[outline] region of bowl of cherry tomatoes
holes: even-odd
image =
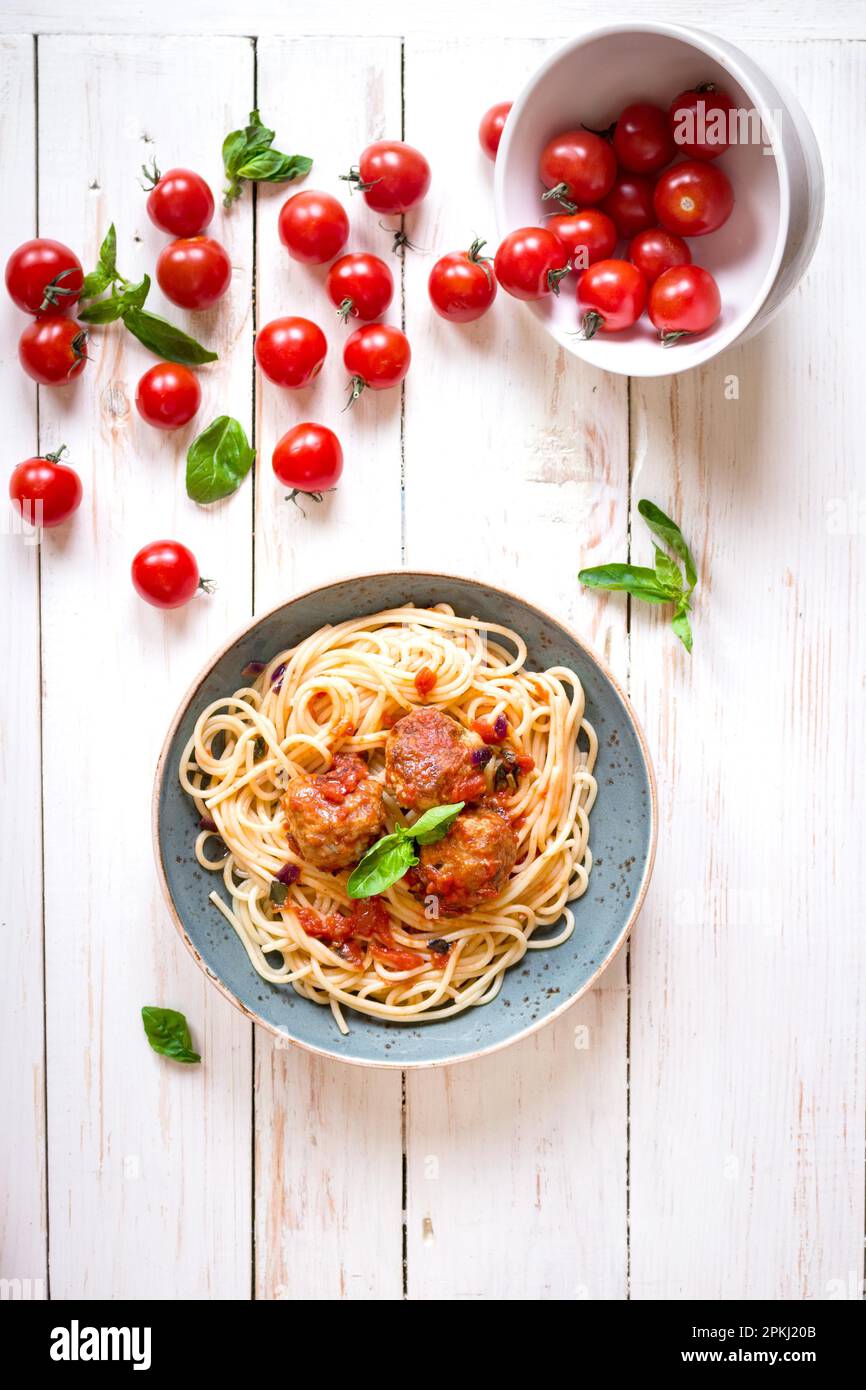
[[[509,111],[496,158],[495,195],[500,244],[495,268],[501,286],[526,301],[560,345],[596,366],[633,377],[665,376],[697,366],[764,327],[803,276],[815,248],[823,211],[823,173],[816,138],[796,98],[735,46],[703,32],[668,23],[612,25],[589,31],[556,51],[532,76]]]

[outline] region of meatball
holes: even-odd
[[[331,768],[323,774],[305,775],[292,782],[282,797],[282,805],[286,818],[289,843],[303,859],[322,869],[335,870],[356,864],[384,829],[383,786],[369,776],[366,762],[357,754],[337,754]]]
[[[478,758],[483,747],[480,740],[466,730],[454,719],[433,708],[417,709],[400,719],[391,730],[386,740],[386,782],[398,803],[405,807],[422,811],[440,805],[477,801],[484,795],[486,786],[483,770],[473,759],[473,753]]]
[[[509,822],[501,812],[487,807],[477,807],[461,813],[444,837],[439,842],[419,847],[419,863],[414,872],[415,891],[421,896],[436,896],[443,915],[452,915],[468,911],[497,896],[504,888],[518,853],[518,842]]]

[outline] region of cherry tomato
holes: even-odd
[[[598,331],[615,332],[631,327],[641,315],[646,304],[647,288],[645,278],[639,269],[628,261],[609,259],[595,264],[582,273],[577,286],[577,303],[583,311],[582,332],[588,340]]]
[[[426,159],[418,150],[402,141],[383,141],[370,144],[362,153],[357,167],[343,177],[362,192],[369,207],[378,212],[389,214],[404,213],[421,201],[427,192],[431,181],[430,167]]]
[[[366,387],[376,390],[387,389],[398,385],[407,374],[411,360],[410,346],[404,332],[386,323],[361,326],[353,332],[346,342],[343,355],[344,364],[350,375],[350,403],[354,402]]]
[[[25,328],[19,341],[19,360],[25,372],[42,385],[63,385],[72,381],[83,371],[86,361],[87,330],[76,321],[55,312],[37,318]]]
[[[520,300],[536,300],[552,292],[558,294],[559,281],[569,271],[568,250],[553,232],[541,227],[526,227],[510,233],[502,242],[496,254],[494,265],[497,280],[505,291]]]
[[[305,190],[291,196],[284,204],[279,215],[278,227],[280,239],[293,259],[309,264],[323,264],[339,254],[349,237],[349,219],[341,203],[331,194]]]
[[[572,214],[559,214],[549,218],[546,224],[568,250],[573,269],[582,270],[599,260],[609,258],[615,250],[618,237],[616,226],[608,215],[596,208],[588,208]]]
[[[539,165],[540,176],[548,191],[543,195],[544,199],[557,199],[569,211],[575,212],[580,205],[598,203],[609,193],[616,176],[616,160],[608,141],[595,133],[581,129],[564,132],[550,141],[542,152]]]
[[[684,236],[704,235],[717,230],[728,218],[734,206],[734,194],[730,181],[721,169],[704,161],[691,161],[677,164],[660,176],[654,192],[654,205],[658,221],[668,230]]]
[[[221,243],[210,237],[197,236],[174,241],[164,248],[157,259],[156,276],[161,290],[172,303],[187,309],[205,309],[220,301],[230,285],[232,269],[230,258]]]
[[[480,318],[491,306],[496,296],[497,284],[488,258],[480,254],[486,242],[476,239],[467,252],[460,251],[449,253],[438,260],[431,271],[428,282],[428,292],[434,308],[442,317],[453,322],[469,322]]]
[[[650,285],[663,273],[672,267],[691,264],[691,254],[686,242],[679,236],[661,227],[654,227],[638,233],[631,241],[628,251],[628,257],[641,271]]]
[[[139,381],[136,393],[136,406],[143,419],[149,424],[157,428],[168,430],[176,429],[188,423],[196,413],[201,401],[201,388],[195,375],[185,366],[168,362],[160,362],[149,369]]]
[[[728,131],[729,112],[736,110],[736,104],[728,94],[716,88],[712,82],[707,82],[680,93],[671,104],[669,111],[670,128],[677,150],[691,159],[712,160],[729,148]]]
[[[58,450],[44,456],[32,457],[17,465],[10,478],[9,493],[13,506],[26,521],[34,525],[48,528],[60,525],[79,507],[82,497],[82,485],[78,475],[71,467],[59,462],[66,446],[61,446]]]
[[[664,272],[656,281],[650,291],[648,310],[651,321],[658,330],[664,345],[669,345],[684,335],[704,332],[715,323],[721,313],[721,299],[718,287],[712,275],[702,267],[690,264],[674,267]]]
[[[377,256],[367,253],[352,253],[338,259],[331,267],[327,275],[325,287],[332,302],[337,308],[339,317],[346,321],[351,316],[367,321],[378,318],[387,308],[393,298],[393,278],[387,265]]]
[[[293,501],[299,493],[309,494],[314,500],[320,501],[324,493],[335,487],[343,471],[343,452],[336,434],[327,427],[306,421],[290,429],[278,442],[273,452],[272,463],[273,469],[280,482],[292,489],[290,496]]]
[[[83,284],[83,273],[81,263],[72,251],[62,243],[46,238],[36,238],[22,244],[10,256],[6,266],[5,277],[7,291],[18,308],[32,314],[49,311],[63,313],[71,310],[78,298]]]
[[[200,588],[210,593],[208,581],[201,580],[197,562],[192,552],[182,543],[171,540],[159,540],[146,545],[134,557],[131,567],[132,583],[140,597],[157,607],[165,609],[176,608],[188,602]]]
[[[657,220],[653,205],[653,179],[639,174],[619,173],[609,193],[601,203],[601,208],[613,221],[620,236],[630,238],[654,224]]]
[[[512,102],[501,102],[493,106],[485,113],[480,122],[478,134],[481,147],[484,152],[490,159],[495,161],[506,120],[512,108]]]
[[[269,322],[258,332],[255,342],[255,357],[264,375],[272,382],[283,387],[298,388],[308,385],[320,372],[327,350],[327,340],[318,325],[303,317],[284,317]]]
[[[206,229],[214,216],[214,199],[210,187],[200,175],[186,168],[174,168],[161,175],[154,165],[152,172],[144,171],[153,181],[146,205],[149,217],[156,227],[174,237],[187,238],[196,236]]]
[[[669,127],[668,114],[660,108],[648,102],[638,102],[624,108],[617,120],[613,136],[613,150],[620,168],[633,173],[650,174],[658,171],[672,160],[676,151]]]

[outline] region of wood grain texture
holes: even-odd
[[[284,0],[259,0],[254,16],[237,0],[190,0],[181,8],[167,0],[155,0],[145,9],[124,4],[124,0],[94,0],[86,7],[73,10],[56,0],[6,0],[0,22],[3,32],[68,32],[168,34],[248,34],[253,24],[258,35],[321,34],[354,37],[362,30],[365,35],[449,36],[484,37],[491,34],[535,37],[539,34],[569,36],[580,29],[614,20],[660,19],[659,9],[647,0],[636,0],[612,14],[603,14],[588,0],[539,0],[530,8],[513,0],[467,5],[460,0],[441,0],[436,6],[406,6],[403,0],[370,0],[361,13],[354,0],[330,0],[326,8],[314,0],[293,0],[288,10]],[[663,12],[666,21],[704,27],[735,41],[781,35],[806,38],[865,37],[864,12],[859,0],[826,0],[821,6],[802,0],[733,0],[722,10],[710,0],[671,0]]]
[[[846,177],[865,86],[862,59],[854,46],[777,44],[755,47],[756,57],[791,83],[813,118],[826,162],[829,194],[825,227],[813,266],[791,303],[761,337],[698,371],[666,382],[634,383],[637,433],[645,444],[635,463],[634,499],[647,495],[682,520],[702,573],[691,662],[667,630],[664,613],[632,614],[632,686],[658,759],[662,846],[644,919],[633,945],[631,1181],[632,1297],[774,1298],[862,1297],[866,941],[862,933],[864,813],[862,691],[864,638],[863,497],[856,479],[865,423],[859,359],[851,344],[866,303],[863,279],[841,278],[851,231],[864,213],[863,189]],[[635,559],[651,555],[642,521],[634,516]],[[843,306],[834,331],[828,333],[827,306]]]
[[[626,678],[626,628],[622,610],[580,592],[576,577],[579,566],[602,558],[598,547],[626,548],[628,459],[626,382],[583,367],[558,349],[524,307],[501,292],[488,316],[472,325],[455,326],[437,318],[428,302],[427,277],[438,254],[468,246],[475,233],[495,241],[491,166],[476,145],[475,132],[482,111],[512,93],[545,52],[545,44],[411,41],[406,44],[406,139],[433,155],[434,187],[417,214],[407,216],[407,231],[423,252],[406,257],[406,322],[415,357],[406,385],[406,563],[469,574],[510,587],[574,623]],[[453,1072],[413,1073],[407,1078],[409,1296],[415,1298],[523,1296],[540,1298],[623,1297],[626,1277],[626,1029],[625,958],[620,956],[600,987],[556,1024],[507,1052]],[[443,73],[448,75],[448,100],[442,101]]]
[[[248,202],[213,225],[228,247],[235,270],[229,302],[194,318],[194,332],[217,345],[222,360],[201,374],[204,398],[198,420],[175,436],[154,432],[139,419],[134,404],[136,381],[154,359],[117,325],[94,335],[93,360],[78,383],[42,396],[42,444],[65,438],[84,482],[85,498],[75,525],[50,538],[43,556],[46,898],[52,1295],[59,1297],[247,1297],[250,1289],[250,1027],[213,989],[178,941],[159,895],[149,847],[149,803],[157,754],[179,696],[211,650],[250,612],[252,487],[212,509],[199,508],[184,496],[184,450],[198,427],[220,412],[233,413],[250,425],[252,219]],[[152,266],[164,239],[149,222],[137,176],[142,160],[154,156],[164,169],[183,159],[220,186],[220,139],[253,104],[252,44],[241,40],[168,41],[145,47],[133,39],[47,39],[39,44],[40,92],[77,91],[76,100],[41,102],[39,130],[42,231],[63,235],[90,265],[110,219],[118,226],[118,266],[129,278]],[[141,602],[129,584],[129,562],[142,543],[167,535],[186,541],[220,586],[217,594],[168,615]],[[148,1050],[138,1011],[150,1002],[184,1010],[205,1066],[178,1067]],[[151,307],[184,321],[154,290]]]
[[[7,652],[13,652],[0,687],[0,776],[6,808],[14,807],[17,824],[26,828],[13,847],[3,838],[2,968],[0,972],[0,1090],[3,1096],[3,1123],[0,1127],[0,1278],[23,1281],[19,1287],[31,1297],[47,1296],[43,991],[41,862],[39,557],[32,532],[26,535],[4,498],[0,554],[0,588],[4,594]],[[34,46],[31,37],[0,40],[0,164],[15,191],[4,214],[5,255],[36,232],[34,77]],[[36,386],[20,371],[17,360],[17,340],[27,321],[4,293],[0,302],[0,392],[6,441],[7,468],[37,452]]]
[[[281,1045],[262,1031],[256,1031],[256,1293],[260,1298],[400,1298],[402,1291],[401,1092],[400,1075],[342,1066]],[[299,314],[320,324],[329,342],[328,357],[320,377],[305,391],[284,391],[259,376],[257,394],[256,605],[261,609],[339,574],[400,566],[400,392],[369,394],[344,414],[347,376],[340,357],[349,329],[340,323],[323,287],[327,267],[308,267],[291,260],[278,238],[277,217],[290,188],[261,189],[257,201],[258,326],[281,314]],[[400,44],[394,40],[265,40],[258,44],[258,95],[267,118],[295,149],[316,156],[307,186],[332,192],[347,202],[352,230],[347,251],[389,243],[370,209],[339,180],[369,139],[399,133],[401,104]],[[287,429],[307,418],[334,428],[343,444],[346,468],[337,490],[322,501],[289,502],[270,465],[274,444]],[[339,101],[321,102],[323,76],[339,73]]]

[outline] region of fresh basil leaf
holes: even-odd
[[[581,570],[578,576],[579,582],[590,587],[614,591],[625,591],[646,602],[658,604],[670,602],[674,596],[665,588],[660,585],[655,571],[648,568],[632,566],[625,564],[609,564]]]
[[[414,824],[408,828],[408,834],[422,845],[430,845],[442,839],[456,819],[466,803],[461,803],[443,805],[431,808],[424,812]]]
[[[403,876],[409,868],[418,863],[418,859],[414,852],[411,838],[406,834],[395,833],[383,837],[370,848],[350,875],[347,886],[348,897],[356,899],[370,897],[382,892]]]
[[[192,1050],[190,1031],[185,1016],[177,1011],[153,1006],[144,1006],[141,1011],[142,1020],[147,1038],[152,1049],[160,1054],[182,1063],[199,1063],[201,1059],[200,1055]]]
[[[655,573],[660,584],[675,594],[682,591],[682,574],[675,562],[660,548],[655,547]]]
[[[665,542],[683,562],[690,592],[694,589],[698,581],[696,566],[693,557],[678,525],[652,503],[643,498],[638,505],[639,514],[643,517],[653,534]]]
[[[107,232],[100,247],[97,271],[105,277],[108,283],[117,278],[116,259],[116,229],[112,222]]]
[[[150,278],[146,273],[139,283],[123,287],[121,293],[122,306],[124,314],[129,308],[141,308],[146,300],[151,284]]]
[[[81,300],[90,299],[104,292],[112,282],[111,278],[104,275],[99,269],[84,275],[80,297]]]
[[[692,634],[688,616],[687,604],[681,604],[677,609],[671,624],[674,632],[684,645],[687,651],[691,654],[693,645]]]
[[[217,354],[212,352],[162,317],[140,308],[133,306],[125,307],[122,316],[124,324],[141,343],[160,358],[185,365],[200,365],[217,360]]]
[[[288,896],[288,886],[274,878],[270,885],[269,892],[269,898],[271,902],[277,905],[284,904]]]
[[[250,469],[255,458],[255,451],[249,444],[242,426],[236,419],[221,415],[192,442],[187,455],[186,484],[188,497],[199,503],[208,504],[230,495],[240,486]]]
[[[123,311],[123,301],[120,296],[113,294],[104,299],[95,301],[79,310],[76,315],[79,320],[90,324],[103,325],[115,321],[120,318]]]
[[[263,182],[289,182],[308,173],[313,161],[306,156],[286,155],[272,148],[275,132],[263,124],[258,111],[250,112],[249,124],[243,129],[231,132],[224,140],[222,148],[223,161],[228,184],[224,191],[224,205],[228,207],[241,194],[244,181]]]
[[[305,175],[312,166],[312,160],[306,157],[293,155],[289,156],[268,148],[245,160],[236,173],[239,178],[261,182],[286,182]]]
[[[245,146],[248,154],[271,146],[275,137],[275,131],[265,126],[261,120],[259,111],[255,109],[250,113],[249,122],[244,131]]]

